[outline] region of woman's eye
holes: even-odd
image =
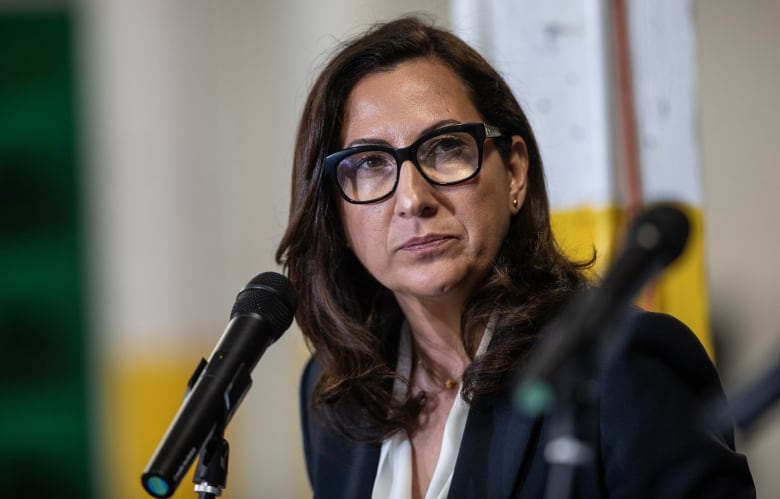
[[[375,169],[384,168],[388,167],[390,163],[386,157],[378,155],[368,155],[361,158],[360,159],[355,166],[356,168],[363,169]]]
[[[468,152],[470,149],[469,142],[464,140],[461,136],[447,136],[439,137],[424,146],[419,152],[419,156],[423,163],[428,164],[437,164],[441,162],[450,162],[459,158],[472,156]]]
[[[454,150],[457,150],[463,147],[464,143],[460,138],[452,136],[454,137],[445,137],[438,140],[433,144],[431,151],[436,152],[450,152]]]
[[[374,174],[387,171],[394,168],[395,164],[395,159],[390,155],[385,153],[368,151],[370,152],[358,153],[344,159],[340,165],[340,169],[350,171],[357,175],[365,175]]]

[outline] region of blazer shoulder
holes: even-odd
[[[605,364],[607,370],[634,370],[647,367],[649,363],[656,363],[658,370],[672,372],[676,377],[702,396],[706,397],[715,396],[722,391],[721,379],[714,362],[694,332],[684,323],[671,315],[632,308],[621,326],[615,346],[608,356]]]
[[[666,314],[632,310],[622,324],[614,345],[604,362],[599,376],[600,394],[599,402],[602,463],[609,497],[721,498],[754,497],[755,491],[745,457],[735,451],[733,432],[718,430],[706,413],[714,401],[725,398],[720,378],[714,363],[694,333],[678,319]]]
[[[322,372],[322,365],[312,356],[307,361],[304,366],[300,379],[299,392],[302,397],[305,397],[306,400],[310,400],[314,387]]]

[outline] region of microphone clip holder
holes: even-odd
[[[226,487],[229,452],[229,445],[224,436],[224,431],[225,425],[219,425],[210,439],[201,451],[198,463],[194,474],[193,481],[196,484],[194,489],[200,499],[212,499],[221,496],[222,490]]]
[[[224,406],[222,414],[211,435],[199,453],[199,460],[194,475],[195,491],[200,499],[214,499],[220,496],[222,491],[226,486],[229,451],[229,444],[224,435],[226,427],[241,400],[248,390],[252,383],[248,370],[243,365],[228,386],[223,396]],[[197,378],[204,369],[206,365],[204,360],[196,370],[194,377]]]

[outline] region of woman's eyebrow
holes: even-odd
[[[344,147],[349,148],[362,145],[378,145],[392,147],[392,146],[387,140],[376,138],[367,137],[365,138],[359,138],[352,141]],[[421,137],[445,126],[462,123],[453,119],[444,119],[446,120],[441,120],[430,125],[421,131],[417,136],[412,143]]]

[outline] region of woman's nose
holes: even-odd
[[[398,184],[395,194],[395,209],[397,214],[404,216],[418,216],[425,215],[435,212],[436,200],[435,191],[435,187],[427,181],[413,163],[413,162],[407,159],[400,167]]]

